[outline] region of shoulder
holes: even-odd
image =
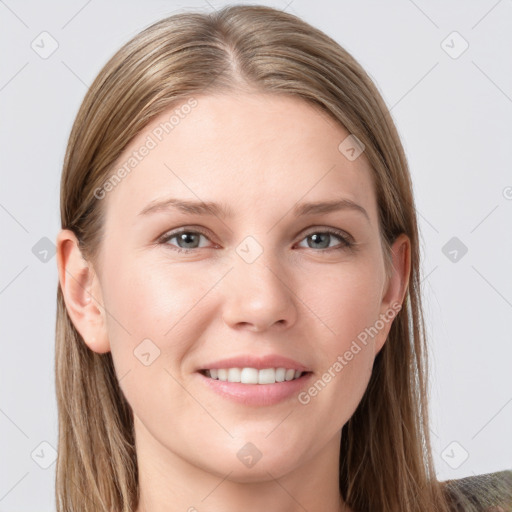
[[[462,512],[470,511],[473,512],[512,512],[512,469],[503,471],[478,475],[457,479],[449,480],[442,482],[446,491],[454,505],[454,510]]]

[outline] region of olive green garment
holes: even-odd
[[[446,491],[452,499],[454,504],[454,511],[461,512],[512,512],[512,469],[498,472],[467,477],[459,479],[449,480],[445,481]]]

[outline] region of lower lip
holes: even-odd
[[[302,389],[308,385],[313,373],[308,373],[304,374],[298,379],[271,384],[250,384],[234,383],[211,378],[197,372],[202,381],[212,390],[224,397],[241,404],[253,406],[266,406],[276,404],[297,396]]]

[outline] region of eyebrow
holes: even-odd
[[[144,216],[153,213],[175,209],[187,214],[218,216],[222,218],[233,217],[233,211],[226,205],[208,201],[202,201],[182,200],[174,198],[166,198],[168,199],[156,200],[151,202],[139,212],[138,216]],[[310,202],[297,204],[293,209],[293,214],[297,217],[334,212],[344,210],[350,210],[362,213],[368,221],[370,221],[368,213],[362,206],[347,198],[334,199],[336,200],[317,202]]]

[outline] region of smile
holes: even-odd
[[[258,407],[275,405],[292,400],[297,400],[298,395],[310,384],[314,372],[282,368],[270,368],[258,369],[248,367],[244,368],[236,368],[201,370],[195,373],[208,390],[225,399],[247,406],[253,406]]]
[[[210,378],[226,382],[248,384],[272,384],[294,380],[300,378],[302,374],[308,372],[302,372],[298,370],[283,368],[269,368],[259,369],[248,367],[243,368],[236,368],[216,369],[202,370],[201,373]]]

